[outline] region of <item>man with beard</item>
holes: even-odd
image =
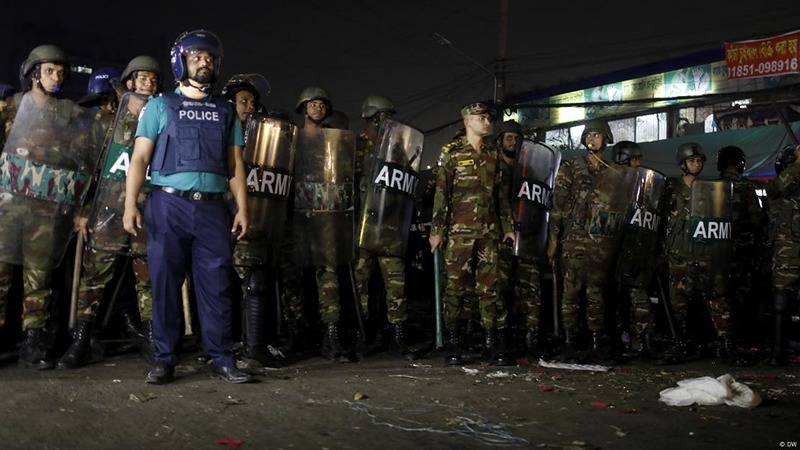
[[[218,77],[223,53],[221,44],[215,33],[201,29],[182,33],[171,48],[171,63],[177,89],[150,100],[143,111],[138,127],[126,185],[124,229],[135,236],[142,226],[142,216],[137,206],[137,199],[144,181],[146,168],[150,163],[152,189],[145,211],[148,239],[148,256],[153,294],[153,332],[155,344],[154,366],[146,376],[146,383],[163,384],[172,381],[179,358],[176,353],[181,327],[182,286],[187,273],[191,271],[195,286],[203,347],[212,359],[211,376],[233,383],[249,382],[253,377],[238,370],[232,350],[232,237],[237,240],[244,236],[248,227],[247,192],[243,159],[243,133],[233,108],[224,96],[212,96],[213,84]],[[238,210],[233,218],[225,198],[228,189],[233,195]]]

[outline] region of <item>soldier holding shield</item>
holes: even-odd
[[[24,300],[22,328],[24,335],[20,349],[19,364],[41,370],[54,368],[55,362],[43,342],[43,332],[49,316],[48,309],[52,294],[50,283],[52,271],[62,260],[74,227],[73,219],[84,199],[102,145],[102,130],[95,120],[95,112],[77,106],[70,100],[62,98],[60,93],[71,67],[64,52],[54,45],[42,45],[33,49],[21,66],[20,74],[25,88],[24,94],[18,94],[17,111],[10,134],[0,157],[0,228],[4,231],[0,237],[0,286],[7,288],[11,282],[12,264],[23,266]],[[0,304],[4,306],[8,294],[5,290],[0,296]]]

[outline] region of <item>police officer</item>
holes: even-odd
[[[152,363],[153,350],[152,327],[152,294],[146,256],[146,243],[142,240],[144,233],[134,239],[122,229],[107,224],[88,230],[89,212],[82,216],[79,230],[87,243],[78,293],[77,324],[70,347],[57,363],[57,369],[72,369],[85,365],[92,357],[90,342],[95,329],[96,315],[104,295],[105,286],[114,278],[116,264],[131,258],[138,304],[129,304],[127,295],[115,300],[122,314],[123,328],[130,338],[137,341],[146,360]],[[115,120],[111,138],[115,150],[122,147],[131,149],[140,111],[147,98],[157,93],[160,85],[161,70],[157,60],[148,56],[137,56],[131,60],[122,73],[116,70],[96,70],[90,79],[88,93],[82,100],[87,105],[104,103],[118,105],[116,88],[140,95],[137,100],[126,98],[121,110],[114,109]],[[120,198],[124,196],[124,172],[121,180],[107,172],[108,165],[99,168],[99,186],[95,193],[95,198],[85,209],[119,207]],[[109,161],[111,169],[119,166],[121,154],[115,160]],[[111,152],[113,147],[109,144],[104,151]],[[131,253],[121,258],[117,257],[123,252]],[[94,218],[103,212],[95,211]]]
[[[676,154],[676,162],[683,172],[681,178],[669,181],[666,192],[667,221],[665,247],[669,273],[670,297],[674,314],[676,331],[678,338],[673,341],[671,346],[657,359],[656,364],[674,364],[683,362],[687,359],[686,341],[687,335],[689,298],[687,291],[689,282],[687,277],[689,265],[696,259],[690,235],[691,191],[693,183],[697,181],[707,159],[703,148],[698,143],[689,142],[679,145]],[[743,362],[731,338],[732,325],[730,317],[730,309],[724,297],[704,298],[700,299],[708,306],[714,328],[721,341],[718,348],[720,359],[724,362],[740,366]]]
[[[800,222],[800,145],[789,145],[782,150],[775,160],[776,177],[769,181],[767,188],[767,196],[769,203],[769,236],[773,249],[772,265],[774,290],[772,305],[773,326],[771,364],[783,366],[789,364],[788,351],[788,332],[792,310],[797,308],[798,296],[800,292],[800,235],[796,224]]]
[[[753,331],[759,311],[757,300],[750,297],[750,293],[754,274],[757,270],[764,241],[767,220],[752,182],[742,176],[746,167],[746,154],[739,146],[726,146],[718,150],[716,166],[721,180],[727,180],[733,182],[734,194],[732,229],[734,244],[733,255],[731,259],[730,280],[735,281],[728,284],[728,290],[726,297],[731,309],[738,337],[741,338]]]
[[[534,358],[539,358],[542,353],[540,344],[539,323],[539,316],[541,297],[541,283],[540,262],[538,258],[518,258],[507,245],[503,245],[500,250],[498,273],[498,291],[503,297],[503,306],[510,312],[509,316],[521,344],[520,348],[524,349],[525,353]],[[507,120],[502,123],[496,139],[497,146],[500,150],[500,168],[504,176],[513,181],[515,167],[523,137],[522,129],[519,123],[513,120]],[[513,191],[513,182],[507,192],[509,201],[517,197]]]
[[[564,277],[564,289],[562,297],[562,315],[564,326],[564,346],[559,357],[564,362],[586,361],[596,363],[614,363],[614,341],[607,335],[604,322],[605,306],[603,292],[616,259],[616,246],[621,235],[621,227],[596,227],[599,217],[608,216],[608,224],[622,223],[612,218],[620,216],[618,212],[609,212],[604,210],[609,199],[619,195],[613,182],[603,182],[601,177],[620,172],[603,159],[603,152],[608,144],[613,144],[613,136],[607,122],[593,119],[585,124],[580,143],[587,149],[587,153],[562,162],[555,181],[549,227],[548,259],[553,263],[559,242],[564,246],[561,253]],[[585,321],[591,336],[591,348],[585,358],[575,352],[580,349],[577,342],[582,299],[585,295]]]
[[[509,202],[506,196],[497,194],[508,192],[510,180],[505,180],[499,167],[498,151],[491,141],[484,138],[491,135],[494,110],[484,103],[473,103],[463,107],[460,111],[467,134],[445,145],[442,149],[438,165],[431,231],[429,241],[432,251],[442,248],[446,279],[444,297],[444,319],[447,335],[445,364],[458,365],[462,364],[459,324],[465,298],[474,291],[478,297],[485,336],[483,356],[484,360],[495,365],[507,365],[511,363],[505,345],[506,311],[498,304],[497,289],[497,264],[500,240],[514,240]]]
[[[242,155],[243,133],[233,109],[224,97],[211,95],[220,67],[223,51],[221,43],[215,33],[201,29],[182,33],[171,48],[171,66],[178,86],[175,91],[151,99],[143,111],[138,127],[126,185],[124,228],[135,236],[142,225],[142,216],[136,202],[144,180],[146,167],[150,163],[152,190],[145,211],[145,220],[147,224],[148,252],[153,293],[153,330],[156,352],[154,358],[155,364],[145,378],[149,384],[163,384],[173,380],[175,367],[179,360],[176,350],[180,336],[182,283],[190,269],[195,287],[203,347],[212,359],[211,376],[233,383],[250,382],[252,377],[236,368],[232,347],[232,320],[231,289],[233,277],[231,233],[238,240],[245,235],[248,225],[247,195]],[[238,209],[233,219],[224,196],[229,189]]]
[[[357,261],[354,271],[361,307],[365,317],[369,317],[369,281],[375,270],[377,265],[383,277],[390,340],[389,353],[415,360],[417,354],[405,344],[405,323],[407,319],[407,301],[405,295],[405,259],[399,256],[379,255],[372,251],[359,247]],[[376,147],[378,143],[378,132],[382,123],[396,114],[395,106],[388,97],[381,95],[368,95],[362,103],[361,116],[364,120],[364,129],[357,137],[356,146],[356,172],[355,179],[359,189],[357,212],[364,208],[368,187],[372,184],[371,176],[376,156]],[[380,342],[381,334],[377,323],[380,319],[376,317],[371,325],[377,342]],[[383,226],[397,226],[397,224],[387,224]],[[358,217],[363,215],[359,212]]]
[[[61,91],[71,68],[65,53],[55,45],[42,45],[33,49],[21,66],[20,74],[24,92],[14,95],[17,112],[6,146],[2,155],[4,165],[13,167],[24,178],[29,163],[41,163],[36,169],[37,179],[19,179],[7,184],[0,184],[0,225],[3,229],[0,251],[0,310],[4,310],[11,278],[12,264],[23,265],[24,306],[22,319],[23,339],[20,348],[19,363],[23,366],[38,369],[52,369],[56,364],[43,340],[43,333],[49,317],[48,309],[52,294],[51,282],[51,270],[61,262],[72,228],[72,220],[83,194],[79,189],[87,184],[101,144],[102,136],[98,127],[95,134],[81,130],[84,125],[94,130],[90,116],[77,116],[81,111],[70,100],[62,98]],[[57,183],[52,187],[56,176],[69,179],[71,183]],[[14,187],[25,184],[27,189],[23,192]],[[74,137],[87,137],[78,142]]]

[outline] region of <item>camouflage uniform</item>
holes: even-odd
[[[687,274],[688,266],[694,259],[692,252],[692,245],[689,234],[691,188],[680,179],[672,180],[667,184],[665,206],[668,208],[665,247],[669,270],[670,297],[675,317],[675,326],[681,331],[685,331],[688,319]],[[731,326],[729,306],[723,297],[703,298],[708,306],[713,324],[719,334],[729,331]]]
[[[794,164],[790,165],[767,184],[767,195],[769,203],[769,239],[774,247],[773,260],[773,285],[776,290],[786,290],[791,292],[794,300],[800,291],[800,195],[800,164]]]
[[[477,152],[464,136],[444,145],[439,161],[434,202],[431,235],[442,236],[447,244],[444,250],[444,268],[447,278],[444,294],[444,319],[447,327],[456,327],[461,316],[464,298],[474,290],[478,297],[482,324],[486,329],[494,328],[503,329],[506,325],[506,313],[497,300],[497,276],[498,244],[501,233],[511,231],[512,227],[509,202],[505,201],[495,204],[495,191],[508,192],[510,180],[504,179],[498,165],[499,158],[496,147],[486,140]]]
[[[615,237],[600,229],[596,220],[590,216],[592,204],[599,210],[604,209],[602,205],[608,203],[611,192],[604,192],[605,187],[596,186],[596,181],[599,175],[608,170],[617,170],[604,163],[599,164],[596,170],[589,165],[588,154],[562,162],[555,180],[552,201],[552,207],[549,224],[550,242],[563,241],[562,260],[564,279],[564,290],[562,298],[562,315],[565,329],[577,329],[579,325],[579,315],[581,294],[585,292],[586,302],[586,321],[589,329],[599,333],[603,328],[604,307],[603,290],[612,272],[617,250]]]
[[[368,318],[369,302],[368,287],[370,278],[373,272],[376,259],[383,277],[386,293],[387,317],[389,324],[404,323],[407,319],[407,313],[405,293],[405,262],[403,258],[396,256],[381,256],[369,250],[359,249],[358,259],[355,268],[355,278],[362,308],[364,315]],[[357,137],[356,146],[356,170],[355,179],[359,187],[356,199],[356,211],[360,211],[366,198],[368,188],[371,180],[365,174],[371,173],[372,170],[365,172],[365,168],[372,169],[375,159],[375,146],[364,132]]]

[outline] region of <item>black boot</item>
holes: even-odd
[[[142,358],[149,363],[153,364],[154,360],[155,346],[152,323],[152,320],[144,320],[142,323],[142,333],[144,338],[141,342],[140,350]]]
[[[143,341],[145,337],[144,333],[140,324],[140,320],[134,314],[130,313],[123,313],[122,317],[123,325],[123,331],[127,334],[129,338],[139,342]]]
[[[263,367],[274,368],[280,368],[284,366],[284,363],[273,355],[268,349],[266,336],[268,324],[266,322],[266,315],[263,306],[263,298],[257,298],[249,295],[245,298],[244,313],[244,332],[243,340],[244,346],[241,355],[241,361],[246,369]]]
[[[326,360],[341,362],[349,362],[346,353],[340,344],[338,333],[338,324],[335,322],[325,322],[325,334],[323,340],[321,357]]]
[[[649,350],[653,364],[659,366],[680,364],[684,363],[688,359],[687,352],[687,347],[685,341],[679,338],[667,339],[665,348],[662,344],[658,350],[657,348],[652,335],[647,337]]]
[[[539,334],[537,328],[528,328],[525,334],[524,345],[525,351],[527,355],[538,360],[542,356],[542,352],[539,341]]]
[[[69,370],[78,368],[87,364],[93,360],[93,353],[91,343],[91,335],[93,332],[93,322],[84,320],[79,322],[76,328],[73,332],[73,339],[71,345],[63,356],[57,361],[56,368],[60,370]]]
[[[577,330],[573,329],[565,329],[564,340],[561,351],[557,358],[559,362],[570,364],[578,363],[578,358],[576,346]]]
[[[458,326],[452,326],[447,328],[447,341],[445,349],[446,350],[445,363],[447,365],[460,365],[463,363],[461,353],[460,336]]]
[[[396,324],[389,324],[390,334],[389,353],[398,356],[400,356],[408,360],[416,360],[418,357],[417,353],[406,345],[404,339],[404,321]]]
[[[53,369],[56,363],[54,359],[47,353],[49,353],[44,347],[42,332],[43,328],[30,328],[25,331],[20,347],[19,354],[19,365],[28,368],[33,368],[39,370],[46,370]]]
[[[787,312],[789,301],[789,292],[781,290],[775,292],[773,302],[773,315],[774,325],[772,347],[772,354],[770,360],[771,365],[785,366],[789,364],[788,355],[788,330],[790,323],[790,318]]]
[[[513,360],[510,355],[507,345],[507,328],[497,329],[496,328],[488,334],[487,332],[486,341],[488,345],[490,334],[495,340],[495,346],[494,355],[491,361],[491,364],[497,366],[509,366],[513,364]]]
[[[739,367],[751,365],[749,363],[739,351],[731,336],[725,333],[718,341],[717,350],[717,358],[724,364]]]
[[[614,344],[611,338],[604,333],[593,331],[591,334],[591,349],[589,352],[589,363],[596,364],[612,365],[618,363],[618,359],[615,354]]]

